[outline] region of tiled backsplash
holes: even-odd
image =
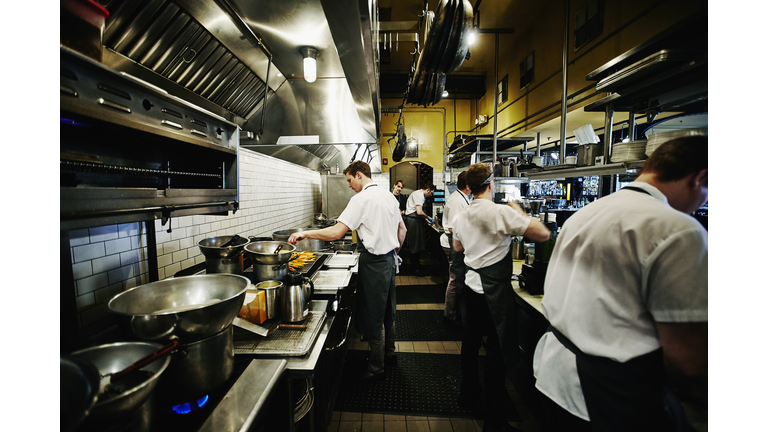
[[[241,148],[239,161],[240,193],[239,200],[240,208],[236,213],[225,216],[185,216],[171,219],[171,233],[167,232],[169,225],[161,226],[159,220],[155,220],[159,278],[172,277],[176,272],[204,261],[196,242],[206,238],[224,235],[269,236],[275,231],[306,226],[311,223],[321,201],[321,184],[318,172]],[[115,295],[129,288],[148,282],[147,242],[144,222],[70,230],[70,243],[78,313],[81,327],[91,326],[108,316],[105,302]]]

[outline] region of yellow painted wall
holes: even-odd
[[[559,116],[562,82],[562,55],[563,1],[551,0],[539,16],[531,17],[529,27],[515,30],[511,35],[499,35],[499,80],[509,74],[509,95],[507,101],[499,106],[497,130],[501,130],[542,110],[553,113],[548,116],[530,119],[514,135]],[[602,65],[700,10],[707,7],[707,3],[697,0],[669,0],[652,8],[653,3],[604,1],[604,27],[601,35],[576,51],[573,33],[575,11],[585,4],[586,0],[570,0],[570,36],[569,40],[568,95],[594,86],[595,82],[586,80],[586,75]],[[519,64],[530,52],[535,52],[534,82],[521,90],[519,86]],[[493,71],[488,74],[486,94],[478,101],[478,113],[492,117],[495,87]],[[605,93],[594,94],[594,90],[589,90],[578,97],[592,96],[578,103],[569,102],[569,112],[605,97]],[[494,34],[482,34],[480,42],[494,44]],[[493,134],[492,121],[477,133]],[[615,33],[610,39],[603,41],[606,36]]]
[[[448,148],[455,137],[454,130],[467,131],[473,127],[473,122],[472,107],[475,101],[445,99],[435,105],[426,108],[419,106],[407,106],[403,113],[406,137],[418,139],[419,145],[419,158],[404,158],[398,163],[420,162],[431,166],[436,173],[443,171],[444,157],[447,152],[446,145],[446,135]],[[382,165],[382,172],[388,173],[391,167],[397,164],[392,159],[392,152],[395,148],[396,140],[388,141],[396,131],[396,125],[400,114],[383,114],[381,120],[381,130],[382,136],[380,140],[382,159],[387,159],[388,165]],[[383,99],[382,106],[397,106],[403,100]],[[442,129],[445,121],[445,135]]]
[[[519,122],[506,137],[524,134],[526,130],[559,117],[562,94],[562,53],[564,6],[563,0],[540,0],[548,2],[539,16],[530,16],[528,28],[515,29],[513,34],[499,34],[499,68],[498,79],[509,76],[508,99],[498,107],[497,131],[502,131]],[[569,112],[605,97],[605,93],[594,93],[595,82],[586,80],[586,75],[611,60],[700,10],[707,7],[707,3],[699,0],[670,0],[658,3],[604,1],[604,24],[602,34],[576,51],[573,33],[575,13],[587,0],[570,0],[570,38],[568,74],[568,95],[590,88],[578,97],[581,101],[569,101]],[[435,107],[445,108],[447,141],[449,147],[455,136],[452,131],[468,131],[474,129],[474,120],[480,114],[487,115],[490,121],[486,126],[473,132],[477,134],[493,134],[494,93],[496,86],[492,69],[486,79],[486,94],[479,100],[443,100]],[[418,161],[431,165],[437,173],[443,169],[443,156],[442,115],[423,113],[435,110],[432,106],[417,113],[419,107],[406,109],[405,135],[418,137],[420,145]],[[519,63],[532,52],[535,52],[534,82],[523,89],[519,89]],[[390,114],[382,117],[382,134],[393,133],[397,117]],[[383,172],[388,172],[393,163],[387,142],[388,136],[381,138],[382,157],[388,159],[389,164],[382,167]],[[479,44],[495,44],[495,34],[481,34]],[[382,106],[398,106],[403,100],[382,100]]]

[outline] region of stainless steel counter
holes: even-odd
[[[240,377],[202,426],[199,432],[228,432],[245,431],[249,429],[263,408],[267,399],[279,380],[286,367],[287,361],[283,359],[253,359]]]

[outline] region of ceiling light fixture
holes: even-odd
[[[449,94],[447,90],[444,90],[442,94],[442,98],[445,98],[449,96]]]
[[[304,47],[299,50],[303,57],[303,62],[304,76],[305,80],[309,83],[314,83],[317,77],[316,59],[319,53],[317,49],[310,47]]]
[[[468,45],[473,46],[478,39],[480,20],[479,9],[476,9],[473,16],[473,21],[471,29],[468,36]]]

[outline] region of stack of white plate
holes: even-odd
[[[658,133],[648,135],[648,138],[645,153],[649,157],[652,152],[662,144],[672,139],[685,136],[708,136],[707,127],[702,127],[700,128],[690,128]]]
[[[638,161],[647,159],[646,150],[647,140],[635,140],[637,141],[625,142],[620,142],[613,145],[611,156],[611,162],[625,162]]]

